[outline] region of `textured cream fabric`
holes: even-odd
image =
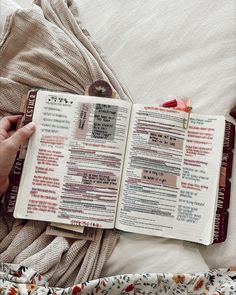
[[[0,91],[1,89],[0,109],[1,113],[10,113],[19,110],[21,96],[26,93],[31,87],[44,88],[60,91],[69,91],[74,93],[83,94],[87,85],[91,84],[94,80],[101,79],[108,80],[113,87],[118,93],[120,98],[124,99],[128,97],[126,92],[109,66],[105,61],[100,50],[90,39],[88,32],[82,28],[79,22],[78,12],[76,4],[71,0],[65,1],[53,0],[49,1],[39,0],[33,8],[27,9],[19,10],[14,14],[7,18],[5,27],[0,40]]]
[[[126,91],[112,71],[98,48],[90,39],[88,32],[81,27],[77,7],[73,0],[37,0],[33,8],[18,11],[8,17],[0,41],[0,109],[1,115],[19,111],[22,96],[26,94],[30,88],[45,88],[53,90],[66,91],[83,94],[87,85],[98,79],[103,79],[108,81],[122,99],[129,99]],[[111,230],[97,230],[95,242],[76,240],[59,237],[49,237],[44,234],[47,223],[34,221],[15,221],[8,217],[0,216],[0,262],[17,263],[31,267],[48,278],[50,285],[66,287],[82,281],[98,278],[104,264],[107,260],[115,246],[119,235]]]

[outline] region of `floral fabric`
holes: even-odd
[[[232,294],[236,294],[236,272],[224,269],[212,270],[207,273],[191,274],[170,274],[158,273],[128,274],[99,279],[86,282],[64,289],[63,288],[49,287],[45,278],[33,270],[23,266],[10,264],[0,264],[0,295],[15,295],[19,294],[26,295],[47,295],[51,294],[58,295],[78,295],[97,294],[102,295],[113,294],[131,295],[138,294],[136,295],[169,294],[175,295],[184,294],[210,294],[215,295]]]

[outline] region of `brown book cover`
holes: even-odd
[[[230,179],[232,175],[233,158],[233,154],[235,135],[235,126],[233,123],[226,121],[225,130],[224,149],[222,159],[219,187],[217,207],[216,216],[215,226],[214,239],[213,243],[217,243],[224,242],[227,237],[227,232],[229,215],[228,211],[230,204],[230,196],[231,184]]]
[[[235,107],[230,111],[230,115],[235,119],[236,119],[236,107]]]
[[[13,215],[15,205],[19,187],[22,171],[28,143],[26,141],[25,145],[21,146],[21,147],[17,154],[13,167],[9,176],[9,186],[8,191],[4,194],[3,199],[4,200],[3,204],[3,208],[4,212],[8,214]],[[21,107],[21,111],[25,113],[21,121],[20,123],[19,121],[18,128],[19,128],[31,122],[32,120],[37,92],[37,90],[31,90],[26,98],[23,98],[23,102]]]

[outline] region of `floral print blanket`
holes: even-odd
[[[49,287],[45,278],[33,270],[23,266],[3,263],[0,266],[0,295],[15,295],[19,294],[26,295],[50,295],[48,294],[61,295],[110,294],[114,295],[118,294],[129,295],[137,294],[141,295],[148,294],[179,294],[210,294],[215,295],[232,294],[236,294],[236,271],[232,271],[224,269],[213,270],[206,273],[190,274],[170,274],[158,273],[128,274],[98,279],[76,285],[65,289],[53,287]]]

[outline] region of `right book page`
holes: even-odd
[[[212,116],[200,115],[192,113],[189,120],[189,125],[187,129],[182,128],[187,117],[187,113],[171,109],[140,105],[134,105],[132,113],[125,160],[116,220],[116,228],[126,231],[144,234],[167,237],[196,242],[208,245],[212,243],[221,163],[224,137],[225,119],[221,116]]]

